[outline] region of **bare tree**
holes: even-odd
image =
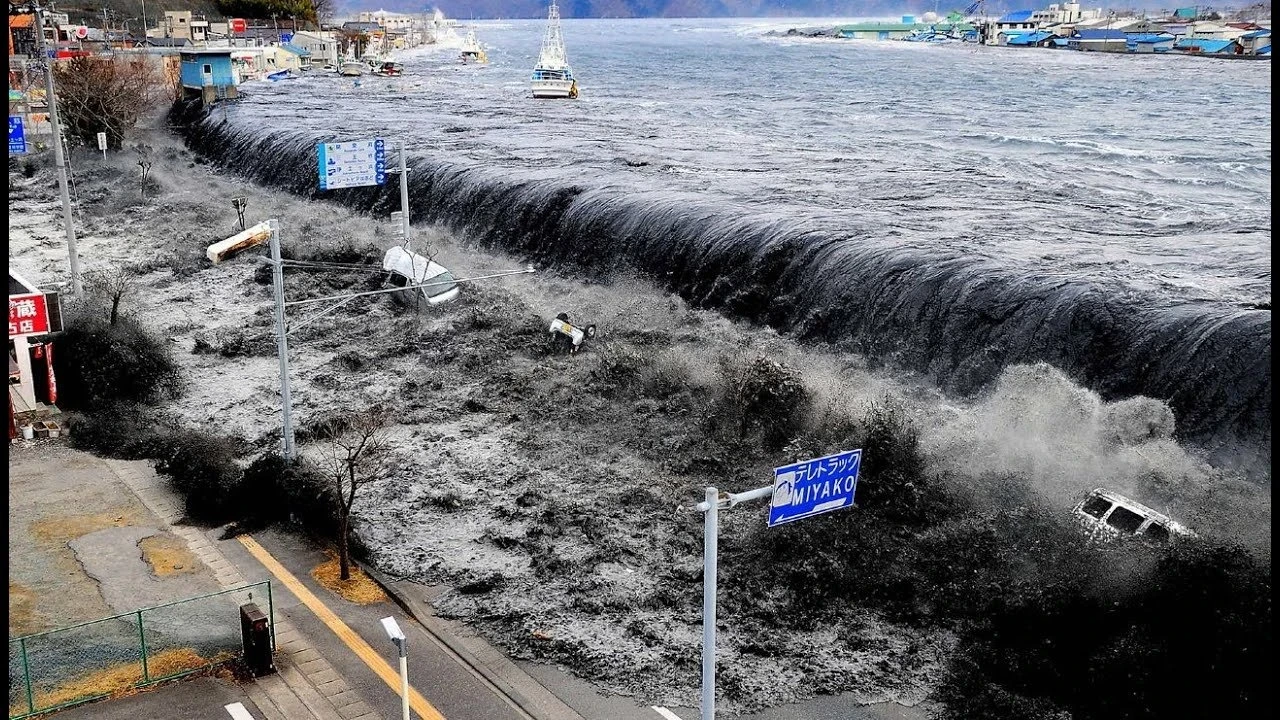
[[[95,144],[97,132],[106,132],[110,149],[121,149],[126,132],[132,128],[164,90],[164,81],[150,56],[114,56],[96,55],[76,58],[53,66],[58,97],[60,119],[67,134],[90,146]]]
[[[315,22],[318,28],[324,22],[333,17],[335,9],[335,4],[334,0],[311,0]]]
[[[120,315],[120,308],[123,298],[133,290],[135,277],[133,272],[123,267],[113,267],[108,269],[92,271],[86,274],[85,284],[92,293],[103,299],[105,303],[109,305],[109,320],[111,325],[116,325]]]
[[[374,407],[350,415],[338,417],[324,424],[331,435],[328,446],[318,464],[334,498],[338,524],[336,541],[338,546],[340,566],[340,578],[347,581],[350,577],[350,560],[349,539],[351,511],[360,488],[385,476],[389,470],[391,457],[387,431],[390,414],[386,408]]]

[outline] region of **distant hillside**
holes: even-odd
[[[943,13],[968,3],[939,3],[932,0],[559,0],[562,17],[571,18],[734,17],[852,17],[887,16],[938,9]],[[440,0],[436,4],[445,15],[459,20],[501,18],[537,18],[546,16],[548,0]],[[417,0],[338,0],[339,12],[347,14],[383,9],[398,12],[420,12],[434,3]]]

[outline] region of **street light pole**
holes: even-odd
[[[76,237],[69,191],[68,174],[62,141],[53,76],[53,70],[48,53],[44,32],[44,11],[37,2],[33,2],[32,7],[34,11],[38,45],[45,74],[46,101],[53,140],[55,164],[58,172],[59,186],[68,251],[73,297],[80,298],[83,294]]]
[[[380,621],[389,638],[396,646],[398,650],[401,685],[402,715],[402,720],[410,720],[409,688],[407,666],[407,638],[393,617],[386,617]]]

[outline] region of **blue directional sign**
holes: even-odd
[[[373,140],[347,141],[333,143],[322,143],[317,146],[319,189],[324,190],[385,184],[387,176],[386,171],[385,142],[381,139]]]
[[[9,155],[22,154],[27,152],[24,127],[22,118],[17,116],[9,116]]]
[[[771,527],[839,509],[853,506],[862,452],[858,449],[820,458],[808,460],[776,468],[768,524]]]

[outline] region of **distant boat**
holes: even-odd
[[[351,58],[347,58],[342,61],[338,70],[339,74],[343,76],[357,77],[363,74],[367,66],[365,62]]]
[[[465,64],[473,62],[482,64],[487,63],[487,55],[477,38],[474,30],[470,30],[467,34],[464,40],[461,52],[461,62]]]
[[[298,79],[300,77],[287,69],[271,73],[266,76],[268,80],[275,81]]]
[[[577,85],[568,62],[560,27],[560,15],[555,0],[552,0],[549,9],[547,30],[543,40],[538,61],[534,69],[532,79],[532,93],[535,98],[575,98],[579,95]]]
[[[391,77],[397,77],[403,75],[403,67],[400,63],[392,61],[383,61],[371,71],[377,75]]]

